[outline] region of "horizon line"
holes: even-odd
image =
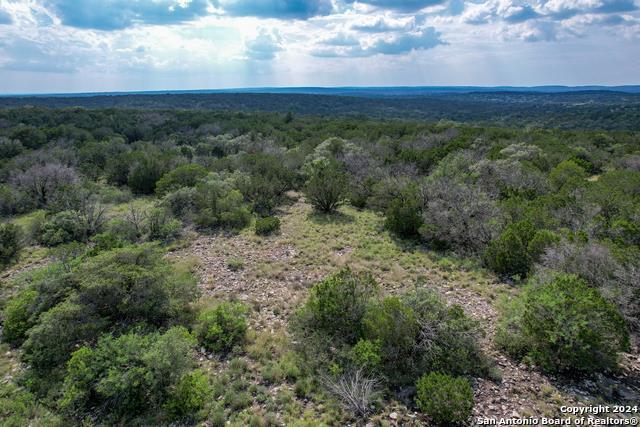
[[[438,85],[431,86],[425,85],[407,85],[373,86],[369,85],[357,86],[350,85],[344,86],[254,86],[218,88],[184,89],[160,89],[138,90],[90,91],[52,92],[30,92],[0,93],[0,97],[31,97],[61,96],[69,97],[82,95],[87,96],[102,96],[136,94],[207,93],[268,93],[272,91],[302,91],[306,90],[323,91],[336,91],[343,90],[348,91],[397,90],[428,90],[444,92],[451,88],[454,92],[471,92],[479,90],[486,91],[497,90],[507,92],[532,90],[557,92],[578,91],[595,91],[600,90],[613,91],[617,89],[633,89],[640,92],[640,83],[638,84],[610,85],[593,84],[577,85],[547,84],[543,85]]]

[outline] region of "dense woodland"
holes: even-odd
[[[595,129],[573,130],[523,126],[514,127],[356,117],[323,117],[288,112],[285,101],[276,101],[283,112],[237,112],[196,110],[15,108],[0,110],[0,262],[4,271],[1,287],[3,380],[0,386],[0,417],[7,426],[40,425],[301,425],[388,424],[407,411],[406,426],[469,422],[482,384],[500,384],[502,366],[496,356],[566,384],[622,376],[625,353],[636,354],[640,327],[640,143],[638,104],[615,107],[602,104],[557,115],[552,106],[512,108],[515,115],[528,115],[544,124],[553,115],[558,127]],[[373,234],[384,236],[396,252],[434,257],[447,274],[476,274],[503,290],[489,303],[500,315],[490,331],[461,304],[450,301],[428,277],[408,274],[403,286],[389,287],[390,280],[371,266],[385,254],[366,252],[367,267],[345,263],[298,290],[304,297],[285,319],[283,333],[269,335],[251,322],[261,308],[236,298],[211,298],[203,293],[195,270],[171,257],[199,236],[214,236],[214,243],[235,235],[267,244],[282,234],[292,217],[282,213],[297,200],[314,209],[298,224],[308,236],[351,222],[360,215],[381,219]],[[619,392],[598,399],[632,405],[640,387],[638,378],[630,377]],[[228,270],[246,269],[247,260],[230,257]],[[308,113],[334,107],[317,102]],[[432,120],[452,116],[442,109]],[[497,109],[476,121],[502,114]]]
[[[0,97],[0,106],[7,108],[30,106],[34,107],[67,108],[78,107],[99,108],[179,109],[222,110],[252,112],[260,111],[285,113],[290,112],[306,115],[373,117],[380,119],[424,120],[428,121],[449,120],[485,125],[550,127],[568,129],[640,130],[640,93],[605,91],[578,91],[551,93],[543,92],[475,92],[467,93],[445,92],[422,93],[414,91],[395,93],[351,90],[340,94],[288,93],[185,93],[70,96]]]

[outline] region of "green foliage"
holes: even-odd
[[[182,225],[180,221],[171,217],[167,210],[162,208],[157,208],[150,211],[147,216],[147,227],[149,240],[159,240],[167,242],[179,237]]]
[[[13,345],[19,345],[24,341],[26,333],[34,324],[32,317],[31,309],[38,294],[35,290],[26,290],[9,300],[4,309],[4,319],[2,333],[3,340]]]
[[[304,189],[304,193],[309,202],[319,211],[328,213],[336,210],[338,206],[343,203],[347,195],[347,187],[348,183],[347,176],[338,162],[334,160],[330,160],[322,158],[314,161],[307,166],[307,179]]]
[[[536,230],[531,222],[526,220],[509,224],[499,237],[490,243],[484,254],[484,262],[492,270],[502,275],[511,277],[516,276],[523,278],[528,274],[533,264],[542,254],[547,247],[559,242],[560,238],[554,233],[548,230]]]
[[[4,427],[21,427],[25,426],[36,427],[63,427],[66,425],[61,418],[53,413],[37,400],[36,396],[20,387],[8,381],[3,381],[0,385],[0,424]]]
[[[381,355],[388,372],[392,375],[395,370],[399,373],[407,372],[411,363],[414,349],[418,338],[419,328],[418,320],[412,308],[408,306],[398,297],[386,297],[368,308],[362,320],[365,338],[371,341],[379,341],[381,345]]]
[[[533,225],[527,221],[518,222],[510,224],[502,233],[499,238],[491,242],[485,252],[484,259],[487,266],[497,273],[508,276],[518,275],[523,277],[528,273],[532,263],[532,259],[529,253],[528,248],[529,243],[535,235],[536,231]]]
[[[382,342],[379,340],[372,341],[367,339],[360,339],[353,347],[351,350],[351,357],[356,366],[376,372],[381,368],[382,360]]]
[[[230,302],[222,302],[212,308],[204,310],[200,313],[195,330],[199,341],[204,347],[210,351],[223,353],[227,353],[232,350],[234,346],[242,344],[244,342],[247,329],[247,318],[248,310],[246,306],[240,303]]]
[[[582,280],[572,275],[559,275],[551,282],[539,285],[529,285],[514,302],[505,307],[496,339],[498,343],[515,357],[527,356],[531,361],[547,371],[568,374],[585,374],[616,368],[619,353],[628,348],[629,340],[624,320],[615,307],[601,296],[596,289],[590,287]]]
[[[27,339],[23,345],[23,359],[30,364],[34,374],[33,388],[55,386],[55,378],[50,378],[52,373],[59,372],[77,346],[93,343],[103,332],[125,332],[135,326],[144,325],[160,327],[191,320],[189,305],[197,295],[195,280],[189,275],[174,273],[158,251],[147,245],[136,247],[127,247],[101,253],[80,263],[71,263],[69,272],[55,271],[33,282],[33,289],[39,293],[30,308],[35,323],[27,333]]]
[[[553,189],[557,191],[568,191],[585,185],[585,179],[587,175],[584,169],[572,160],[565,160],[552,169],[549,174],[549,180]]]
[[[303,309],[303,314],[306,318],[306,322],[310,327],[323,331],[347,342],[355,343],[362,334],[362,321],[371,298],[376,297],[378,290],[378,286],[372,276],[364,273],[355,273],[346,268],[316,284],[311,290],[310,295]]]
[[[59,406],[69,415],[79,419],[91,413],[98,413],[102,416],[112,420],[123,420],[154,409],[163,405],[174,387],[180,384],[182,378],[194,366],[194,355],[192,350],[196,343],[195,339],[183,327],[174,327],[162,334],[156,333],[145,335],[130,333],[115,338],[108,334],[101,338],[95,348],[85,346],[75,351],[68,362]],[[183,385],[182,392],[188,394]],[[183,393],[182,398],[190,397]],[[173,400],[174,405],[180,401]]]
[[[233,229],[240,229],[248,225],[251,220],[251,215],[242,195],[238,190],[229,188],[229,183],[213,179],[197,185],[194,203],[196,212],[194,221],[198,227],[212,229],[218,227]]]
[[[417,194],[413,191],[405,191],[405,194],[392,200],[386,211],[385,227],[395,233],[402,237],[413,237],[418,236],[419,230],[423,223],[420,204]]]
[[[416,403],[419,409],[430,417],[434,422],[439,424],[462,423],[466,422],[471,415],[474,404],[473,391],[468,381],[464,378],[460,377],[456,378],[448,375],[436,372],[432,372],[421,377],[416,384],[417,393],[416,398]]]
[[[207,175],[207,170],[199,164],[186,164],[180,166],[165,174],[156,182],[156,194],[163,195],[177,190],[184,187],[193,187],[203,178]]]
[[[20,227],[10,223],[0,224],[0,268],[4,267],[18,258],[22,245],[22,232]]]
[[[172,389],[165,407],[171,416],[176,419],[198,419],[198,412],[204,409],[206,405],[212,397],[212,391],[207,374],[200,370],[195,370],[185,374]]]
[[[264,236],[269,235],[279,230],[280,228],[280,221],[278,217],[269,216],[271,217],[258,218],[256,219],[255,228],[255,234]]]
[[[152,194],[156,187],[156,183],[162,176],[164,172],[164,167],[158,158],[150,155],[143,155],[133,165],[128,173],[127,182],[133,193],[138,194]]]
[[[86,231],[79,222],[77,218],[69,211],[63,211],[48,217],[42,226],[41,233],[39,240],[41,244],[48,246],[55,246],[61,244],[83,239],[86,235]]]
[[[243,259],[241,258],[234,257],[227,260],[227,267],[232,271],[239,271],[243,269],[245,264]]]
[[[125,243],[124,242],[120,235],[112,232],[105,232],[93,236],[91,240],[94,245],[91,249],[90,255],[95,255],[101,252],[107,251],[123,247]]]

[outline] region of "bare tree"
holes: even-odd
[[[72,184],[77,181],[77,175],[73,169],[58,163],[49,163],[42,165],[38,164],[32,166],[25,171],[15,174],[12,178],[13,184],[20,190],[24,191],[35,203],[39,207],[43,207],[47,205],[54,195],[57,190],[62,186]]]
[[[503,219],[499,208],[494,200],[481,190],[451,179],[443,178],[424,182],[420,189],[423,202],[423,217],[425,225],[421,228],[420,233],[426,240],[440,242],[452,247],[453,249],[465,252],[480,250],[496,237],[500,230]]]
[[[352,411],[357,415],[364,418],[368,416],[371,412],[371,406],[377,393],[377,387],[380,382],[376,379],[367,377],[363,372],[361,368],[356,371],[344,374],[335,380],[328,377],[323,377],[322,381],[330,392],[337,396],[348,410]]]

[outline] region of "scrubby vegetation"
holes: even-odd
[[[12,376],[0,385],[0,412],[15,425],[198,425],[313,425],[354,423],[380,416],[398,404],[421,413],[415,421],[464,422],[483,383],[500,381],[493,353],[499,351],[542,372],[573,379],[620,372],[621,352],[634,351],[640,332],[640,135],[632,131],[573,130],[462,125],[443,121],[435,123],[216,111],[105,110],[20,108],[0,111],[0,252],[3,354],[12,360]],[[285,298],[265,286],[266,281],[292,281]],[[491,308],[476,313],[477,298],[501,312],[495,335]],[[209,262],[204,269],[188,263],[192,258]],[[269,254],[253,254],[255,247],[270,248]]]

